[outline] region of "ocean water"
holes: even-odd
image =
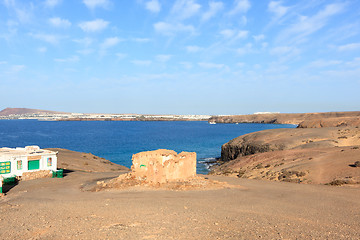
[[[177,152],[186,151],[197,152],[197,173],[208,173],[208,166],[207,162],[213,160],[221,155],[221,145],[238,136],[248,133],[267,129],[282,128],[294,128],[294,125],[258,124],[209,124],[205,122],[153,122],[91,121],[63,121],[11,120],[0,120],[0,147],[23,147],[29,145],[37,145],[43,148],[63,148],[71,150],[91,153],[127,167],[131,167],[131,159],[132,155],[139,152],[160,149],[171,149]]]

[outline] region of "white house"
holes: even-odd
[[[42,170],[46,170],[57,171],[57,152],[41,149],[37,146],[27,146],[24,148],[0,148],[0,175],[4,178],[12,177],[17,176],[21,176],[25,172],[32,172]]]

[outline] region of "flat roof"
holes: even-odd
[[[0,156],[32,156],[48,154],[56,154],[57,152],[52,151],[43,149],[39,149],[41,148],[37,146],[27,146],[23,148],[19,147],[15,148],[8,148],[6,147],[0,148]]]

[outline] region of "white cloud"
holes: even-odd
[[[343,11],[346,5],[342,3],[332,4],[326,5],[324,9],[321,10],[313,16],[310,17],[306,16],[301,16],[297,22],[284,30],[281,34],[280,32],[279,40],[285,42],[289,43],[298,42],[303,42],[307,40],[306,37],[311,34],[319,30],[325,26],[330,18],[335,15]]]
[[[79,61],[79,57],[75,55],[76,56],[72,56],[68,58],[60,58],[54,59],[54,61],[59,62],[77,62]]]
[[[236,39],[242,39],[247,38],[248,34],[248,31],[246,31],[242,30],[238,32],[236,36]]]
[[[139,43],[144,43],[152,41],[148,38],[133,38],[132,40]]]
[[[229,38],[230,38],[234,36],[235,32],[234,30],[230,29],[225,29],[221,31],[220,34],[224,36],[222,37]]]
[[[170,60],[172,56],[170,55],[157,55],[156,58],[157,61],[162,62],[166,62]]]
[[[360,49],[360,43],[351,43],[349,44],[338,46],[338,50],[341,51],[352,51]]]
[[[121,53],[116,53],[116,57],[117,56],[119,60],[121,60],[125,58],[126,58],[127,54]]]
[[[95,50],[90,48],[85,49],[79,50],[76,52],[82,55],[88,55],[94,52],[95,52]]]
[[[66,19],[62,19],[58,17],[53,17],[55,18],[50,18],[49,21],[50,24],[55,27],[67,28],[71,26],[72,25],[70,21]]]
[[[288,7],[285,7],[281,5],[281,1],[271,1],[268,5],[268,11],[274,14],[276,18],[279,18],[286,14],[288,10]]]
[[[4,64],[8,64],[7,63],[6,61],[0,61],[0,65]]]
[[[110,6],[110,2],[107,0],[83,0],[83,2],[86,6],[88,8],[93,10],[94,9],[98,7],[103,7],[101,8],[108,9]]]
[[[149,1],[145,3],[146,9],[154,13],[157,13],[161,11],[161,6],[158,0],[152,0],[150,1]]]
[[[338,65],[342,63],[342,61],[334,60],[316,60],[318,61],[314,61],[310,63],[310,67],[321,68],[331,66]]]
[[[251,5],[249,1],[247,0],[236,0],[235,3],[235,7],[234,5],[233,10],[231,10],[229,14],[232,15],[240,13],[245,13],[250,9]]]
[[[155,23],[154,26],[155,31],[161,34],[169,36],[173,36],[177,34],[179,32],[187,32],[194,33],[195,31],[194,27],[191,25],[184,25],[179,23],[177,24],[172,24],[164,22],[157,22],[159,23]]]
[[[24,70],[26,66],[24,65],[12,65],[10,71],[13,73],[19,72],[23,70],[23,68]]]
[[[104,30],[109,24],[110,23],[102,19],[97,19],[92,21],[87,21],[79,23],[79,27],[84,31],[87,32],[96,32]]]
[[[57,35],[47,34],[41,34],[43,33],[36,34],[30,33],[29,35],[34,38],[48,43],[53,44],[55,45],[59,43],[59,42],[63,37]]]
[[[46,0],[44,3],[46,7],[52,8],[58,5],[63,1],[61,0]]]
[[[204,49],[198,46],[193,45],[191,46],[186,46],[186,51],[190,53],[195,53],[200,51]]]
[[[247,38],[248,34],[248,31],[242,30],[237,31],[235,30],[229,29],[225,29],[221,31],[220,34],[223,35],[224,38],[234,38],[234,40],[237,39],[242,39]]]
[[[121,41],[123,40],[117,37],[113,37],[105,39],[103,43],[101,45],[101,49],[103,49],[104,50],[109,48],[112,47],[116,46],[120,41]]]
[[[198,65],[203,68],[210,69],[221,69],[226,68],[226,65],[224,64],[219,64],[207,62],[199,62]]]
[[[171,12],[171,16],[176,18],[182,20],[189,18],[197,14],[199,11],[201,7],[201,5],[195,2],[197,1],[194,0],[176,0],[176,1],[172,8]]]
[[[41,53],[43,53],[47,52],[47,48],[45,47],[41,47],[37,48],[37,51]]]
[[[79,44],[84,47],[88,47],[93,43],[93,39],[92,38],[84,37],[86,38],[78,39],[74,39],[73,41]]]
[[[134,60],[130,62],[134,64],[134,65],[143,66],[147,66],[151,65],[152,62],[149,60]]]
[[[253,37],[256,42],[257,42],[261,41],[265,39],[265,35],[261,34],[259,35],[254,35]]]
[[[236,50],[239,55],[244,55],[252,51],[252,44],[250,43],[246,44],[244,47],[240,48],[239,48]]]
[[[201,20],[203,21],[207,21],[213,17],[220,11],[223,9],[223,2],[218,2],[212,1],[210,2],[209,3],[209,10],[205,12],[202,16]]]
[[[19,3],[14,0],[4,0],[3,2],[6,7],[11,10],[13,10],[16,16],[18,21],[25,24],[30,23],[33,17],[33,15],[34,6],[31,2],[27,4],[25,2],[23,3]]]
[[[189,69],[193,68],[193,67],[192,63],[188,62],[180,62],[181,66],[182,64],[185,69]]]
[[[287,54],[294,50],[294,48],[289,46],[278,46],[280,47],[275,47],[271,49],[270,50],[270,54],[273,55],[282,55]]]

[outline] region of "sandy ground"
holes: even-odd
[[[63,179],[51,178],[23,181],[9,191],[6,196],[0,199],[0,223],[2,227],[0,239],[260,239],[360,239],[360,189],[356,188],[298,184],[292,183],[232,178],[220,176],[209,176],[210,179],[224,181],[241,187],[204,191],[178,191],[150,190],[141,188],[128,190],[116,190],[97,192],[83,191],[81,189],[98,181],[118,176],[120,172],[111,172],[107,173],[74,171],[67,174]]]

